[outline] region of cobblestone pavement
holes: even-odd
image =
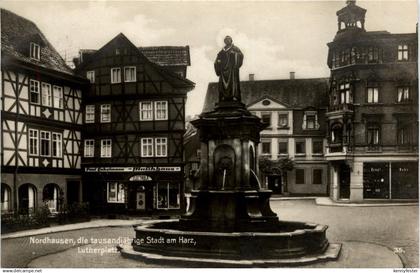
[[[358,241],[368,242],[383,245],[391,249],[400,248],[405,253],[399,254],[407,267],[418,267],[418,206],[384,207],[338,207],[316,206],[313,200],[293,200],[291,201],[272,201],[272,207],[282,220],[293,220],[320,223],[329,225],[327,236],[331,242]],[[107,242],[103,243],[97,242],[92,244],[91,238],[111,238],[118,239],[131,238],[135,235],[131,226],[125,227],[114,227],[79,230],[34,236],[35,239],[51,238],[65,238],[75,240],[75,245],[71,242],[66,244],[47,244],[31,242],[29,237],[2,240],[2,267],[24,267],[28,266],[43,267],[151,267],[149,265],[127,259],[122,259],[118,253],[106,253],[102,255],[97,253],[80,253],[81,251],[99,249],[106,251],[113,250],[114,243]],[[76,242],[82,235],[89,241],[81,242]]]

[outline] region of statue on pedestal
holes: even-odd
[[[219,93],[219,102],[226,101],[241,101],[240,83],[239,76],[239,69],[242,65],[243,61],[243,55],[239,48],[234,45],[231,36],[226,36],[224,40],[225,45],[222,49],[218,54],[214,64],[216,75],[219,76],[219,83],[218,87]]]

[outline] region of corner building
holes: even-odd
[[[90,80],[90,85],[84,97],[83,106],[85,110],[83,138],[83,179],[85,190],[85,199],[89,201],[93,211],[110,213],[129,212],[143,214],[177,212],[184,206],[183,194],[184,184],[183,136],[185,132],[185,104],[187,92],[194,88],[194,84],[186,78],[186,69],[190,64],[189,47],[137,47],[121,33],[98,50],[81,50],[79,59],[75,59],[76,72]]]
[[[326,114],[328,126],[327,135],[328,143],[325,156],[330,165],[330,195],[335,200],[343,199],[353,201],[404,199],[418,199],[418,114],[417,33],[401,34],[392,34],[386,31],[365,31],[365,18],[366,10],[356,5],[355,1],[347,1],[347,6],[338,11],[338,31],[333,41],[329,43],[328,65],[331,71],[330,81],[329,106]]]

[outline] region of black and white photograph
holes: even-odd
[[[107,269],[112,271],[195,268],[241,268],[324,272],[345,269],[363,270],[378,269],[382,272],[419,272],[419,191],[418,0],[396,0],[152,1],[85,0],[78,1],[0,0],[1,33],[0,113],[1,179],[1,272],[52,272],[59,269],[76,272],[88,269]]]

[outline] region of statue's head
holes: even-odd
[[[230,46],[233,42],[232,38],[230,36],[226,36],[224,39],[224,42],[226,46]]]

